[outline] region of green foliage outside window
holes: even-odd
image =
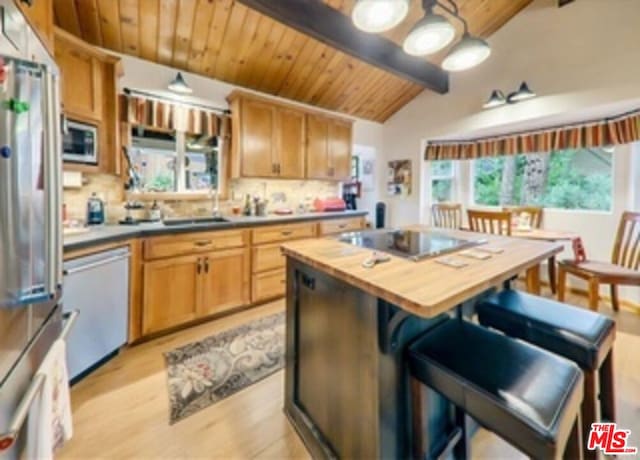
[[[538,205],[546,207],[566,209],[611,210],[613,180],[612,167],[612,154],[604,149],[572,149],[545,154],[519,155],[514,158],[502,157],[478,159],[474,163],[474,196],[476,204],[487,205]],[[539,194],[528,189],[535,186],[541,186]],[[516,162],[512,169],[508,168],[508,161]],[[532,170],[531,162],[535,158],[538,162]]]

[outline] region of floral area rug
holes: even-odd
[[[173,424],[206,407],[217,402],[270,375],[284,367],[285,327],[284,313],[278,313],[184,346],[164,354],[167,366],[170,404],[170,424]]]

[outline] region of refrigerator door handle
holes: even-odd
[[[61,141],[59,125],[60,121],[59,110],[59,92],[56,77],[47,69],[44,75],[47,127],[45,131],[46,141],[46,153],[44,161],[46,196],[50,197],[47,208],[46,221],[47,234],[46,242],[47,246],[46,253],[47,260],[46,267],[46,278],[45,289],[53,299],[61,286],[62,274],[61,270],[62,260],[62,215],[61,152]]]
[[[43,373],[37,372],[19,404],[18,405],[14,414],[10,421],[8,429],[5,433],[0,433],[0,453],[10,449],[15,443],[18,437],[20,431],[30,411],[32,405],[36,397],[40,392],[47,376]],[[80,313],[79,310],[74,310],[64,314],[62,319],[67,321],[60,335],[59,339],[65,340],[73,327]]]

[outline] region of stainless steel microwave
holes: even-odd
[[[64,126],[63,143],[63,160],[66,161],[94,165],[98,165],[98,134],[97,127],[89,124],[68,120]]]

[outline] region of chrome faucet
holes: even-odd
[[[221,217],[221,213],[219,207],[219,191],[217,190],[212,190],[213,198],[213,203],[212,216],[215,217]]]

